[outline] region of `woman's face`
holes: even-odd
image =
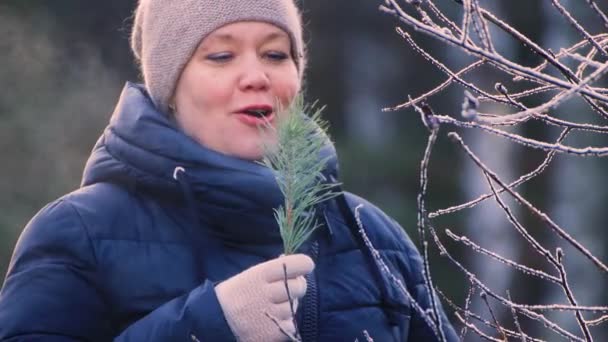
[[[300,88],[300,80],[296,66],[291,54],[291,42],[287,33],[273,25],[260,22],[239,22],[224,26],[214,31],[203,40],[184,69],[177,84],[173,100],[176,110],[175,114],[177,123],[184,132],[206,147],[225,154],[251,160],[261,159],[263,152],[263,139],[275,139],[272,133],[260,134],[260,126],[268,121],[274,125],[278,111],[277,103],[284,109],[290,104]]]

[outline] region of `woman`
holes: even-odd
[[[288,107],[300,90],[305,61],[300,15],[292,0],[173,0],[142,0],[136,11],[132,40],[133,50],[140,63],[145,85],[126,84],[111,120],[87,162],[81,188],[44,207],[28,224],[17,244],[0,297],[0,339],[8,341],[54,340],[183,341],[284,341],[298,331],[304,341],[362,341],[366,333],[377,341],[430,341],[439,339],[411,300],[428,310],[429,295],[423,281],[420,255],[396,222],[362,199],[346,193],[315,208],[321,225],[298,254],[280,257],[282,243],[272,211],[283,202],[271,171],[255,162],[262,157],[259,125],[267,121],[276,123],[277,105]],[[412,296],[404,296],[380,269],[358,231],[353,209],[363,203],[360,220],[372,242]],[[338,175],[334,148],[328,141],[322,157],[329,157],[323,176],[334,183]],[[440,308],[443,332],[449,341],[457,338]],[[294,299],[295,321],[289,299]]]

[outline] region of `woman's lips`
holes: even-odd
[[[267,104],[263,103],[255,103],[242,108],[235,113],[240,121],[247,125],[252,126],[262,126],[273,122],[274,118],[274,112],[273,107]]]
[[[263,126],[267,124],[268,123],[273,123],[275,114],[276,113],[272,112],[262,117],[255,116],[245,113],[236,113],[238,120],[247,125],[256,127],[259,126]]]

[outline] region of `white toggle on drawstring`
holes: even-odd
[[[178,181],[177,174],[178,176],[178,172],[185,172],[185,168],[181,166],[177,166],[174,170],[173,175],[174,180]]]

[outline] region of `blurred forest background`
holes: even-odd
[[[0,0],[0,151],[2,158],[0,172],[0,275],[6,273],[12,250],[23,227],[42,206],[79,186],[82,169],[90,151],[109,119],[118,96],[125,82],[139,80],[128,42],[134,0],[81,1],[77,0]],[[307,75],[307,99],[327,105],[325,116],[329,121],[341,162],[341,175],[346,189],[369,199],[399,221],[416,242],[416,199],[419,183],[419,169],[428,133],[413,109],[382,113],[382,108],[404,102],[432,88],[445,80],[445,76],[411,49],[395,32],[396,19],[378,11],[379,0],[304,0],[302,5],[310,54]],[[603,261],[608,260],[607,211],[608,187],[603,183],[608,169],[608,159],[559,156],[543,176],[518,188],[521,193],[550,215]],[[485,181],[462,152],[447,140],[444,131],[440,138],[430,165],[428,208],[434,210],[463,202],[488,190]],[[475,238],[478,243],[513,259],[534,263],[535,255],[525,247],[492,200],[484,205],[440,219],[438,225]],[[541,45],[558,49],[581,39],[551,6],[549,0],[481,1],[497,15],[513,25]],[[524,275],[517,274],[460,246],[448,244],[454,254],[494,288],[510,288],[519,302],[532,304],[562,301],[559,288],[543,286]],[[534,168],[542,160],[543,154],[476,131],[461,131],[465,139],[505,180],[512,180]],[[568,267],[580,304],[607,305],[606,278],[585,264],[571,263]],[[431,247],[432,274],[436,284],[458,303],[462,303],[466,290],[466,279]],[[414,32],[417,42],[457,70],[468,62],[468,57],[455,49]],[[434,100],[433,108],[442,114],[460,116],[463,87],[452,86],[449,92]],[[580,22],[589,23],[591,33],[606,32],[582,0],[563,0]],[[540,61],[526,49],[505,38],[498,48],[505,55],[527,65],[534,65]],[[526,135],[545,140],[553,139],[554,131],[531,122],[523,126]],[[450,0],[437,0],[439,4],[457,20],[463,7]],[[575,135],[568,141],[574,145],[608,145],[605,141],[590,141]],[[549,245],[556,238],[534,227],[530,230]],[[573,111],[590,111],[577,101],[563,108]],[[576,323],[570,314],[568,326],[576,332]],[[596,1],[604,10],[608,9],[608,0]],[[524,223],[539,224],[521,213]],[[487,85],[491,88],[496,80],[488,74]]]

